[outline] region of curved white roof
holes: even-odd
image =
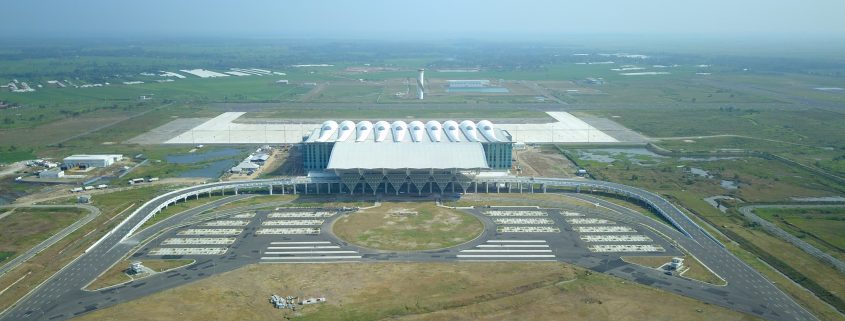
[[[478,142],[479,140],[478,135],[477,137],[476,125],[473,121],[469,120],[465,120],[460,123],[460,129],[470,142]]]
[[[401,142],[403,141],[408,130],[408,124],[403,121],[399,120],[392,123],[391,125],[393,137],[393,141],[396,142]]]
[[[448,120],[443,123],[443,128],[448,138],[452,142],[461,142],[460,135],[460,131],[458,123],[452,120]]]
[[[373,124],[369,121],[362,121],[358,123],[357,123],[356,127],[357,133],[356,142],[360,142],[365,141],[370,134],[373,130]]]
[[[438,122],[433,120],[428,122],[427,122],[425,126],[430,138],[432,142],[440,142],[441,140],[441,135],[443,126]]]
[[[354,122],[347,120],[340,122],[339,129],[339,133],[337,141],[342,142],[342,141],[346,141],[355,131],[356,126]]]
[[[495,136],[495,133],[493,123],[488,120],[482,120],[477,123],[477,128],[481,133],[488,141],[495,142],[500,142],[501,140]]]
[[[374,127],[375,133],[375,138],[376,142],[380,142],[384,141],[387,137],[387,136],[390,131],[390,125],[388,122],[384,121],[377,121]]]
[[[418,120],[407,122],[403,120],[389,121],[381,120],[376,122],[366,121],[354,122],[346,119],[339,123],[330,120],[322,123],[319,128],[313,129],[311,134],[305,142],[380,142],[403,143],[437,143],[441,142],[466,143],[506,142],[510,140],[509,134],[495,127],[493,123],[488,120],[484,120],[477,122],[470,120],[465,120],[458,122],[454,120],[448,120],[442,123],[432,120],[425,123]]]
[[[319,138],[316,140],[320,142],[324,142],[326,141],[335,133],[338,128],[338,123],[330,120],[331,121],[326,121],[321,125]]]
[[[422,141],[423,137],[423,135],[425,132],[425,125],[420,121],[413,121],[409,124],[411,135],[411,137],[413,142],[418,142]]]

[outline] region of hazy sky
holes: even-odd
[[[410,1],[366,0],[257,0],[252,1],[222,0],[32,0],[2,0],[0,8],[0,26],[3,36],[134,36],[182,36],[313,37],[359,37],[364,38],[416,36],[449,39],[474,36],[483,37],[532,35],[537,37],[571,34],[662,34],[701,35],[748,34],[845,36],[845,0],[601,0],[597,1],[533,0],[504,1],[492,0],[432,0]]]

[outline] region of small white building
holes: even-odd
[[[250,157],[250,161],[257,164],[263,164],[269,159],[269,155],[264,153],[259,153],[261,154],[256,154]]]
[[[230,172],[235,173],[241,173],[253,171],[257,170],[260,166],[259,165],[249,161],[249,159],[247,159],[235,166],[230,169]]]
[[[55,179],[64,177],[65,174],[64,171],[57,168],[47,170],[43,170],[38,173],[40,179]]]
[[[123,159],[123,155],[113,154],[92,155],[80,154],[78,155],[74,155],[64,158],[63,162],[68,168],[75,167],[82,167],[86,168],[93,167],[107,167]]]
[[[684,262],[683,264],[684,260],[685,259],[677,257],[673,257],[670,264],[671,269],[675,270],[679,270],[683,268]]]

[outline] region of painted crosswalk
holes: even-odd
[[[456,256],[459,260],[466,261],[554,261],[556,258],[552,250],[545,240],[489,240],[483,244],[479,244],[475,248],[462,250]]]
[[[328,262],[336,262],[357,261],[362,258],[359,252],[355,250],[348,249],[328,241],[276,241],[269,244],[264,251],[260,259],[260,263],[305,263]]]

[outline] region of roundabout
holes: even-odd
[[[484,226],[479,219],[463,211],[436,206],[433,202],[390,202],[344,216],[336,220],[332,226],[332,231],[338,238],[364,248],[391,251],[415,251],[447,248],[468,242],[476,238],[482,233]]]

